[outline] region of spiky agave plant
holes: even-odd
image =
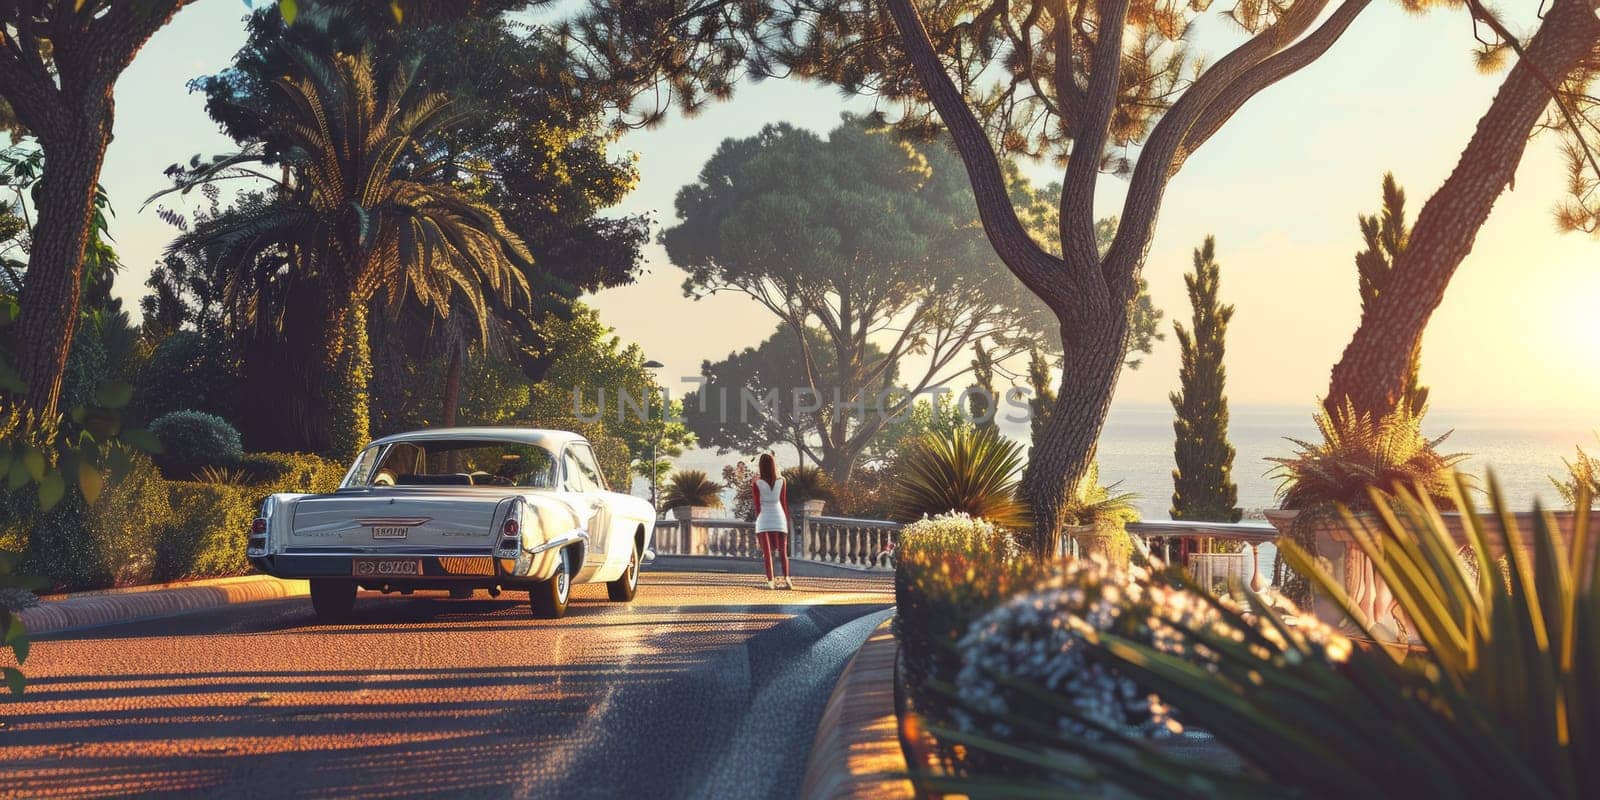
[[[1508,578],[1482,568],[1474,578],[1457,556],[1458,544],[1427,492],[1369,493],[1374,518],[1343,514],[1354,541],[1372,561],[1427,650],[1415,657],[1382,647],[1351,650],[1346,660],[1320,658],[1277,613],[1252,595],[1244,609],[1217,599],[1224,627],[1180,632],[1186,645],[1210,648],[1219,655],[1210,670],[1109,632],[1095,639],[1095,654],[1178,708],[1186,721],[1215,735],[1244,765],[1236,769],[1159,750],[1114,731],[1112,741],[1092,742],[1038,732],[1024,745],[956,733],[961,743],[1047,768],[1055,780],[938,779],[941,787],[978,797],[1059,794],[1062,783],[1114,784],[1148,797],[1329,797],[1394,796],[1587,798],[1600,792],[1600,642],[1600,578],[1588,515],[1579,514],[1570,539],[1564,540],[1552,516],[1537,514],[1530,536],[1521,531],[1491,480],[1493,521],[1481,517],[1464,502],[1467,485],[1458,479],[1451,490],[1472,547],[1480,554],[1506,554]],[[1338,603],[1355,626],[1365,625],[1338,580],[1318,568],[1304,549],[1284,541],[1285,555]]]
[[[665,508],[689,506],[721,508],[723,504],[721,493],[723,486],[711,479],[705,471],[692,469],[685,469],[674,472],[670,478],[661,504]]]
[[[1027,527],[1029,517],[1026,506],[1017,494],[1018,477],[1023,465],[1022,447],[989,428],[960,427],[949,433],[929,433],[899,461],[891,497],[898,517],[909,520],[955,512],[981,518],[1006,529],[1015,530]]]

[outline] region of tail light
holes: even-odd
[[[252,535],[264,535],[267,530],[267,520],[262,517],[257,517],[252,521],[251,531]]]
[[[266,554],[267,544],[268,520],[264,517],[258,516],[251,524],[247,547],[247,556],[262,556]]]
[[[521,551],[520,522],[519,518],[522,508],[521,502],[515,502],[508,510],[507,515],[502,525],[496,555],[501,558],[517,558]]]

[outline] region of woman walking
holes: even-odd
[[[789,527],[785,481],[778,474],[772,454],[762,454],[759,459],[758,476],[752,483],[753,500],[758,513],[754,526],[763,555],[768,588],[793,589],[789,574],[788,545]],[[775,552],[782,574],[781,579],[774,581],[774,556]]]

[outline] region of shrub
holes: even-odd
[[[151,420],[173,411],[192,409],[228,418],[237,411],[238,370],[231,343],[223,336],[206,336],[194,331],[177,331],[156,346],[138,376],[136,396],[137,409],[142,420]]]
[[[273,493],[326,493],[336,490],[348,466],[312,454],[298,453],[251,453],[239,461],[238,468],[245,475],[245,482],[262,498]]]
[[[961,663],[953,644],[967,631],[972,622],[1045,576],[1049,568],[1026,552],[1012,535],[984,520],[958,514],[927,518],[906,526],[900,534],[896,562],[896,607],[895,628],[911,699],[918,713],[935,724],[950,723],[949,695],[939,689],[953,685]],[[953,757],[952,751],[944,750],[947,760]]]
[[[1550,515],[1536,515],[1531,531],[1518,529],[1497,489],[1491,486],[1492,515],[1463,515],[1464,532],[1479,553],[1507,552],[1510,581],[1498,580],[1489,569],[1471,577],[1455,557],[1459,542],[1430,500],[1404,491],[1374,498],[1373,518],[1344,517],[1345,528],[1387,586],[1428,653],[1423,659],[1382,645],[1344,651],[1334,639],[1319,643],[1263,605],[1242,608],[1223,603],[1216,626],[1177,632],[1181,644],[1218,653],[1210,669],[1198,670],[1172,655],[1112,633],[1099,637],[1095,654],[1160,693],[1245,763],[1232,771],[1177,753],[1160,753],[1121,739],[1113,747],[1075,749],[1091,760],[1063,756],[1058,741],[1044,747],[966,738],[965,744],[1039,764],[1056,763],[1081,775],[1087,770],[1140,796],[1339,797],[1509,797],[1586,798],[1600,796],[1600,773],[1593,768],[1594,745],[1600,741],[1600,580],[1586,513],[1575,516],[1571,537],[1563,536]],[[1349,622],[1371,638],[1375,632],[1309,552],[1286,540],[1285,557],[1333,596]],[[1035,788],[1009,779],[1003,791],[1039,795]],[[946,785],[942,789],[981,794],[999,787]],[[1464,507],[1468,486],[1459,478],[1451,494]]]
[[[152,577],[158,542],[175,519],[164,481],[150,461],[142,455],[132,455],[132,467],[121,481],[110,482],[95,503],[87,504],[80,493],[71,493],[50,511],[41,513],[30,500],[21,504],[30,522],[22,571],[46,577],[58,590],[71,591],[144,583]]]
[[[211,465],[229,465],[237,463],[243,456],[240,434],[226,421],[219,417],[199,411],[183,410],[168,413],[154,420],[149,429],[161,441],[162,453],[156,457],[161,467],[169,473],[191,473],[199,467]]]
[[[897,519],[914,520],[924,516],[957,513],[980,517],[1004,528],[1019,530],[1028,526],[1028,510],[1017,495],[1018,477],[1023,466],[1022,445],[1004,438],[993,428],[960,427],[948,433],[929,433],[896,462],[897,477],[892,496]]]
[[[156,549],[155,580],[160,581],[237,575],[250,571],[245,554],[245,535],[258,511],[263,494],[258,488],[218,483],[175,482],[167,483],[170,502],[175,511],[173,524],[167,528]]]
[[[1215,613],[1208,603],[1151,581],[1149,573],[1141,568],[1121,569],[1094,558],[1065,561],[1057,574],[977,620],[957,644],[963,664],[955,684],[961,705],[954,717],[963,731],[978,731],[1002,739],[1026,734],[1028,728],[1015,724],[1019,717],[1064,735],[1101,739],[1098,729],[1083,722],[1086,718],[1098,726],[1114,726],[1132,735],[1155,738],[1182,730],[1171,713],[1156,697],[1116,671],[1090,657],[1086,631],[1114,631],[1149,645],[1157,637],[1157,623],[1169,619],[1186,626],[1209,624]],[[1071,709],[1065,714],[1031,694],[1035,689],[1047,692]]]
[[[723,485],[734,490],[734,503],[731,511],[733,518],[746,521],[755,521],[757,514],[753,494],[749,489],[758,475],[746,461],[741,460],[722,468]]]
[[[840,515],[862,519],[892,520],[895,515],[892,497],[893,483],[892,468],[880,465],[869,465],[856,469],[847,483],[834,487],[834,502]]]
[[[828,474],[816,466],[796,466],[781,470],[780,475],[784,481],[788,502],[795,507],[812,500],[820,500],[832,504],[835,500],[835,484]]]
[[[1357,412],[1348,402],[1337,414],[1320,411],[1313,416],[1323,440],[1319,443],[1290,439],[1299,449],[1292,457],[1267,459],[1277,465],[1271,474],[1280,481],[1279,498],[1284,509],[1307,509],[1338,504],[1357,510],[1371,510],[1370,488],[1390,493],[1396,486],[1421,487],[1437,504],[1450,505],[1453,468],[1467,457],[1463,454],[1440,454],[1437,448],[1449,434],[1430,440],[1421,433],[1422,412],[1414,413],[1405,405],[1383,418]]]
[[[665,508],[673,508],[681,506],[690,506],[720,508],[724,505],[721,495],[722,485],[711,480],[705,471],[686,469],[674,472],[669,480],[661,504]]]

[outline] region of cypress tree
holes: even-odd
[[[1233,306],[1218,303],[1220,265],[1215,261],[1214,237],[1207,237],[1202,247],[1194,251],[1194,271],[1184,277],[1193,311],[1192,332],[1176,320],[1174,326],[1181,353],[1180,390],[1169,395],[1176,414],[1174,421],[1176,469],[1172,472],[1174,486],[1170,516],[1176,520],[1238,522],[1237,487],[1230,477],[1235,451],[1227,440],[1228,410],[1225,390],[1224,343],[1227,325],[1233,314]]]
[[[1037,441],[1056,403],[1056,397],[1051,381],[1049,361],[1042,350],[1036,347],[1031,351],[1028,375],[1029,382],[1033,391],[1033,397],[1029,400],[1031,433],[1033,440]]]
[[[1392,278],[1394,265],[1407,247],[1411,228],[1405,217],[1405,194],[1392,173],[1385,173],[1382,186],[1383,206],[1379,214],[1357,217],[1366,248],[1355,256],[1363,317],[1387,288]],[[1420,384],[1420,353],[1412,353],[1409,382],[1403,399],[1412,415],[1421,415],[1426,405],[1429,390]]]

